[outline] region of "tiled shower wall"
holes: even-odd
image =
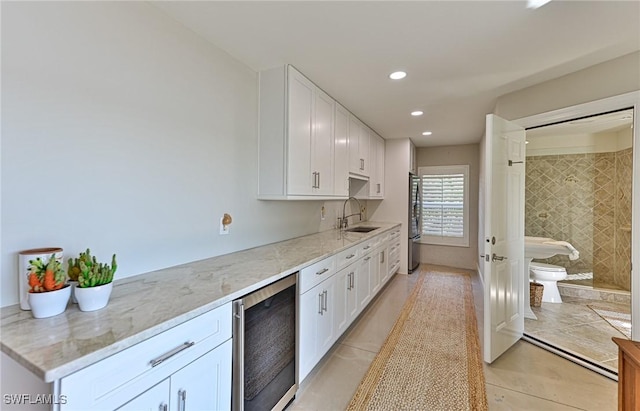
[[[632,149],[627,149],[620,152],[537,156],[527,157],[526,168],[525,233],[529,236],[549,237],[570,242],[581,253],[578,260],[570,261],[567,256],[560,255],[541,261],[566,267],[568,273],[594,272],[594,287],[611,287],[630,290],[630,252]]]

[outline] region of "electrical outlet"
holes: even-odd
[[[321,208],[320,218],[321,216],[321,221],[324,221],[325,219],[325,208],[323,205]]]

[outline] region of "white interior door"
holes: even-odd
[[[525,132],[523,127],[490,114],[486,119],[486,141],[485,162],[486,166],[485,197],[484,284],[484,360],[490,364],[522,337],[524,330],[524,299],[529,293],[524,291],[529,282],[524,267],[524,194],[525,176]]]

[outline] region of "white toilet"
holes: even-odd
[[[529,266],[530,276],[535,282],[543,284],[544,287],[542,301],[552,303],[563,303],[557,286],[557,281],[563,280],[567,278],[567,273],[565,268],[560,266],[543,263],[535,262],[532,261]]]

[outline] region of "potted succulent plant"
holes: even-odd
[[[78,282],[74,290],[74,294],[81,311],[92,311],[100,309],[107,305],[112,289],[112,283],[115,272],[117,268],[115,253],[112,258],[111,266],[105,263],[98,263],[96,257],[90,255],[90,248],[85,252],[80,253],[79,258],[68,260],[68,272],[71,278],[77,278]]]
[[[29,260],[29,274],[28,278],[29,290],[29,294],[28,298],[32,313],[35,318],[44,318],[54,316],[65,311],[72,290],[66,282],[67,278],[66,274],[59,260],[55,258],[55,253],[50,256],[47,262],[44,261],[39,257],[33,260]]]

